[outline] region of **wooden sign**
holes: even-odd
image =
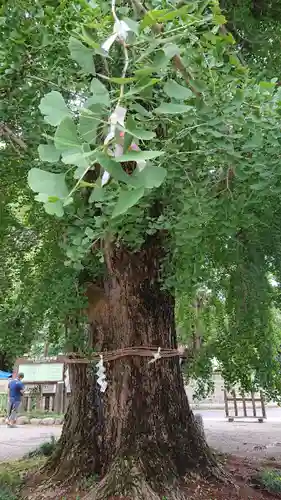
[[[56,384],[45,384],[43,385],[42,386],[42,393],[45,394],[52,394],[56,393]]]
[[[50,382],[55,382],[62,381],[63,379],[64,364],[61,362],[47,362],[37,363],[39,362],[31,363],[26,363],[21,359],[17,369],[18,373],[20,372],[24,373],[24,383],[43,383],[47,384]]]

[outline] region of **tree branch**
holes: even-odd
[[[2,122],[0,122],[0,137],[2,137],[6,139],[14,142],[22,149],[26,150],[27,148],[27,146],[24,141],[15,135],[9,127]]]

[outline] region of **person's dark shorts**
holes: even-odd
[[[8,418],[12,416],[12,414],[15,419],[18,410],[21,404],[21,402],[20,400],[16,400],[12,398],[10,400],[9,398],[8,409]]]

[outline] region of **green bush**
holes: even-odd
[[[274,493],[281,493],[281,470],[269,469],[265,469],[267,470],[262,471],[257,478],[259,485],[261,486],[268,491]]]

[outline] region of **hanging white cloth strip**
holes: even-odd
[[[153,359],[152,359],[147,363],[150,364],[155,363],[157,360],[161,358],[161,347],[159,347],[156,353],[153,354]]]
[[[107,386],[106,375],[105,376],[106,370],[104,364],[103,357],[104,356],[100,355],[100,360],[97,364],[98,372],[97,370],[97,375],[98,377],[97,382],[100,387],[100,391],[104,393],[106,390]]]

